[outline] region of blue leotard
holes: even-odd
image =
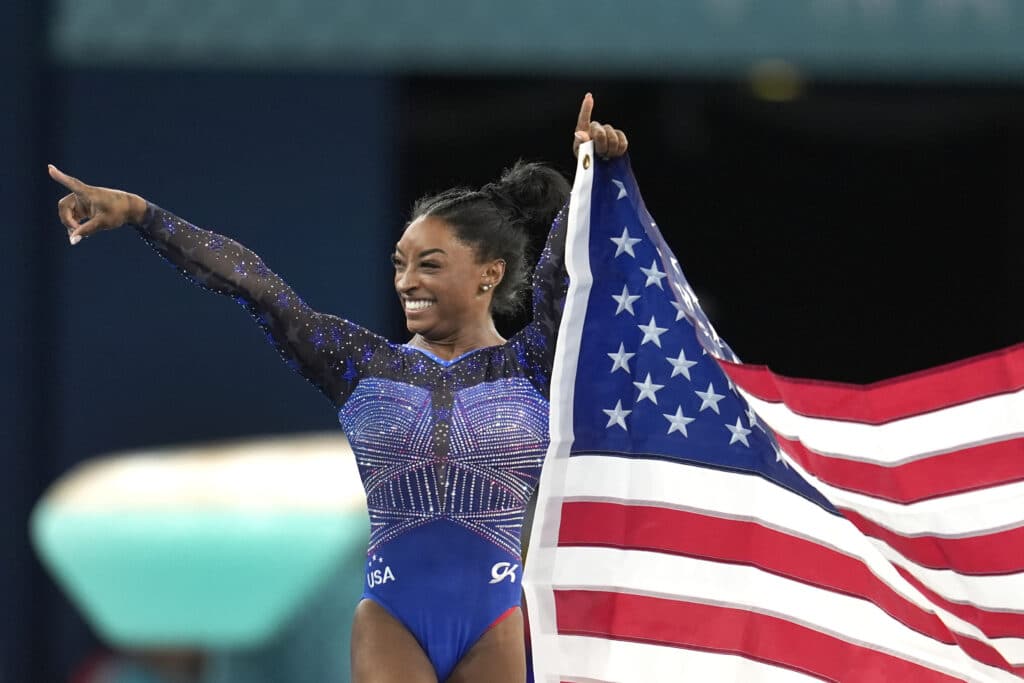
[[[548,384],[558,323],[568,283],[563,264],[564,211],[556,218],[534,275],[532,323],[502,345],[478,349],[447,362],[408,344],[394,344],[346,320],[312,310],[252,252],[233,240],[194,226],[151,204],[138,231],[155,249],[196,284],[233,297],[255,317],[286,361],[324,393],[338,409],[339,420],[352,446],[366,493],[371,524],[363,597],[380,604],[416,637],[443,682],[485,630],[521,603],[521,535],[525,507],[535,489],[548,443]]]

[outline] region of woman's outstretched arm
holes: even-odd
[[[143,239],[190,280],[207,289],[233,298],[253,315],[286,362],[320,389],[338,406],[347,397],[362,373],[362,367],[385,342],[382,338],[341,318],[317,312],[310,307],[253,252],[234,240],[197,227],[133,194],[87,185],[51,166],[50,176],[72,191],[58,204],[58,212],[73,245],[85,236],[124,225],[134,226]]]

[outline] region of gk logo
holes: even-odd
[[[500,582],[508,577],[512,583],[516,583],[516,575],[515,573],[518,568],[518,564],[514,564],[507,562],[498,562],[492,566],[491,572],[492,578],[489,584],[495,584]]]

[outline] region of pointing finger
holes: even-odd
[[[48,167],[49,174],[54,180],[73,192],[80,192],[89,187],[77,179],[64,173],[51,164]]]
[[[590,131],[591,115],[594,104],[593,96],[588,91],[583,99],[579,113],[577,122],[576,131]]]

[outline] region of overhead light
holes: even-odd
[[[772,102],[787,102],[797,99],[802,93],[804,84],[802,76],[798,68],[793,64],[787,61],[779,59],[766,59],[753,63],[750,72],[750,83],[752,91],[757,98]]]

